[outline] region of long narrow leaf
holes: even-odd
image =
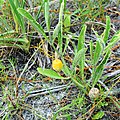
[[[49,30],[50,32],[50,22],[49,9],[49,0],[46,0],[44,4],[45,19],[48,32]]]
[[[38,32],[42,34],[47,41],[48,39],[45,33],[43,28],[42,27],[32,16],[32,15],[25,10],[21,8],[18,8],[18,12],[23,16],[29,20],[30,22]]]
[[[62,23],[63,18],[64,4],[64,0],[63,1],[61,4],[59,16],[60,30],[60,32],[58,34],[58,43],[60,50],[61,55],[62,54],[62,50],[63,46],[62,48],[63,44],[62,42],[63,38],[63,34],[62,36],[63,32],[63,26],[62,28],[63,24],[63,21]]]
[[[82,49],[84,49],[85,35],[86,30],[87,26],[85,25],[83,25],[83,26],[78,39],[78,51]],[[85,51],[84,51],[82,56],[80,60],[79,66],[80,68],[80,74],[83,81],[84,78],[84,72],[85,58]]]
[[[19,14],[15,5],[13,1],[14,0],[9,0],[10,5],[14,13],[16,18],[17,18],[17,20],[21,26],[23,34],[25,33],[25,30],[24,21],[22,17],[23,16],[19,16],[21,15]]]
[[[55,28],[53,32],[53,41],[52,41],[53,43],[56,37],[57,37],[59,32],[60,32],[60,23],[58,23]]]
[[[78,51],[84,48],[85,36],[85,34],[87,26],[85,25],[83,25],[83,26],[80,33],[78,40]]]
[[[111,24],[110,17],[108,16],[106,16],[106,26],[103,38],[104,43],[106,43],[108,39],[110,30],[111,25],[110,22]]]
[[[94,51],[93,45],[93,41],[91,39],[90,44],[90,55],[91,61],[91,65],[93,65],[93,51],[94,53],[93,49]]]
[[[93,87],[94,87],[102,75],[105,65],[107,62],[109,58],[111,53],[110,50],[109,50],[104,57],[102,61],[98,66],[96,69],[94,74],[92,78],[93,82]]]
[[[29,41],[25,38],[0,38],[0,42],[5,43],[10,42],[8,43],[12,42],[10,43],[14,42],[18,42],[22,44],[23,43],[24,44],[25,43],[29,43]]]
[[[64,65],[62,70],[66,76],[71,76],[71,71],[69,67],[67,65],[64,59],[62,58],[61,58]]]
[[[69,26],[71,25],[70,19],[71,21],[71,15],[67,14],[65,14],[64,17],[64,24],[65,30],[63,31],[67,32],[71,29],[70,28]]]
[[[102,46],[99,40],[98,42],[97,40],[96,45],[93,59],[93,64],[96,65],[98,63],[100,56],[102,53]]]
[[[83,59],[84,54],[86,50],[86,48],[85,50],[84,48],[80,50],[76,53],[74,58],[72,62],[72,67],[75,68],[81,60],[82,57]]]
[[[23,49],[27,51],[29,50],[29,48],[30,42],[25,38],[0,38],[0,47],[15,47]]]
[[[119,40],[120,42],[120,31],[118,31],[112,38],[109,43],[106,47],[104,51],[105,52],[106,52],[112,48]]]

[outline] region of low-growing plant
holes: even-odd
[[[51,68],[46,68],[38,67],[37,69],[40,74],[57,80],[58,79],[74,83],[80,90],[81,96],[80,96],[74,100],[69,104],[65,106],[60,108],[59,110],[55,112],[52,119],[55,120],[59,118],[66,118],[70,120],[72,119],[72,115],[68,112],[64,113],[63,115],[59,115],[59,113],[69,110],[73,110],[72,107],[76,107],[81,110],[82,116],[83,118],[87,113],[87,107],[82,109],[85,101],[85,97],[88,95],[94,106],[98,105],[98,109],[106,105],[107,106],[106,102],[103,101],[108,95],[105,91],[99,90],[102,77],[105,67],[110,57],[111,53],[111,48],[119,41],[120,37],[120,31],[116,32],[110,40],[109,36],[111,28],[111,24],[110,17],[106,15],[106,23],[103,34],[99,35],[92,27],[92,30],[96,37],[96,41],[90,40],[89,45],[86,45],[86,40],[85,35],[87,31],[87,25],[84,20],[82,25],[80,33],[74,37],[74,34],[70,30],[71,20],[71,16],[63,13],[67,11],[65,7],[66,3],[66,0],[61,0],[58,23],[55,28],[52,32],[54,34],[51,34],[51,30],[49,6],[49,0],[43,0],[41,7],[44,6],[44,13],[46,28],[48,35],[46,34],[45,30],[39,22],[37,21],[38,15],[35,17],[31,15],[28,11],[24,9],[24,0],[22,2],[19,6],[18,0],[15,1],[9,0],[11,11],[14,19],[15,27],[15,31],[11,26],[7,25],[8,32],[0,33],[0,46],[16,46],[26,50],[30,49],[29,48],[29,41],[27,40],[24,20],[27,19],[31,26],[41,35],[44,42],[50,45],[55,53],[56,54],[52,62]],[[4,92],[3,101],[8,105],[5,110],[8,112],[4,112],[4,118],[6,119],[10,118],[9,115],[14,111],[18,110],[22,107],[19,102],[19,97],[12,93],[12,97],[15,96],[16,98],[11,99],[11,94],[9,90]],[[90,15],[92,20],[96,16],[101,15],[96,13],[93,17],[91,12],[92,4],[88,5],[82,10],[81,8],[78,12],[82,14],[81,18],[84,19],[84,16]],[[69,63],[65,58],[69,45],[73,48],[72,59]],[[96,114],[91,117],[94,119],[101,119],[104,115],[104,111],[99,110]],[[17,82],[17,87],[23,72],[27,69],[28,64],[26,64]],[[14,37],[15,34],[19,34],[21,32],[23,37],[17,38]],[[2,73],[5,66],[0,62],[0,68]],[[7,21],[4,17],[3,24]],[[3,85],[2,90],[7,89]],[[87,67],[89,75],[85,70]],[[102,4],[101,1],[96,1],[100,4]],[[9,101],[6,101],[7,97],[9,97]],[[41,119],[46,119],[44,118],[40,116]],[[1,108],[3,111],[2,103]],[[99,9],[103,11],[103,8]],[[89,8],[88,10],[85,8]],[[88,58],[87,53],[89,56]],[[80,0],[79,3],[80,5]]]
[[[92,67],[91,77],[90,78],[91,82],[89,85],[89,86],[94,87],[100,79],[104,70],[106,64],[109,58],[111,53],[111,49],[114,44],[119,41],[120,35],[119,37],[120,31],[118,31],[111,39],[109,43],[108,40],[110,29],[110,19],[107,15],[106,20],[106,26],[104,31],[102,35],[98,35],[98,33],[97,32],[93,30],[95,32],[97,39],[96,37],[96,41],[94,44],[92,40],[90,42],[90,57],[89,61],[91,61],[91,63],[87,63],[85,56],[87,48],[85,48],[85,34],[87,26],[85,25],[84,24],[81,30],[80,34],[78,37],[78,44],[74,51],[74,57],[72,63],[72,70],[68,67],[64,59],[62,52],[63,47],[62,44],[63,40],[62,42],[63,35],[62,35],[61,30],[62,32],[62,27],[58,27],[58,26],[62,26],[62,22],[61,21],[63,12],[60,11],[63,11],[64,2],[62,2],[61,9],[60,9],[59,22],[55,29],[55,33],[56,35],[53,34],[53,38],[56,38],[58,33],[61,37],[57,39],[61,41],[58,41],[58,45],[61,50],[58,54],[61,55],[61,58],[64,66],[63,69],[62,69],[65,75],[73,80],[80,88],[83,88],[88,87],[83,85],[85,84],[87,85],[87,81],[84,75],[85,74],[84,72],[85,64],[87,64]],[[79,81],[75,80],[75,76],[76,78],[78,74],[76,76],[76,67],[79,66],[79,70],[80,76]],[[38,71],[44,75],[45,74],[47,74],[43,71],[47,69],[44,69],[38,68]],[[53,76],[51,73],[53,70],[50,69],[50,73],[46,75],[48,76],[53,78]],[[58,74],[59,76],[59,73],[56,72],[56,76]],[[56,33],[56,29],[58,29],[57,31]],[[49,71],[49,69],[46,70]],[[81,80],[82,84],[80,82]],[[101,61],[99,60],[102,59]],[[93,85],[90,85],[91,84]]]

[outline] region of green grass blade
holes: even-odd
[[[64,50],[62,54],[62,57],[64,55],[67,49],[69,42],[69,38],[66,37],[66,40]]]
[[[58,23],[55,28],[53,32],[53,41],[52,41],[53,43],[56,37],[57,37],[59,32],[60,32],[60,23]]]
[[[0,41],[0,47],[15,47],[23,49],[27,51],[29,50],[30,42],[25,38],[2,38],[1,36]]]
[[[51,77],[49,78],[60,79],[70,79],[68,77],[66,78],[61,76],[56,72],[53,70],[49,69],[37,68],[38,72],[43,75],[46,76]]]
[[[111,53],[110,50],[105,54],[105,55],[102,61],[97,67],[93,76],[92,77],[93,83],[93,87],[94,87],[102,75],[105,65],[107,62],[109,58]]]
[[[104,52],[106,52],[112,48],[120,39],[120,31],[118,31],[112,38],[109,43],[105,48]]]
[[[90,55],[91,61],[91,65],[93,65],[93,51],[94,53],[93,49],[94,51],[93,45],[93,41],[91,39],[90,44]]]
[[[50,30],[50,22],[49,9],[49,0],[45,0],[44,6],[45,18],[47,29],[49,32]]]
[[[41,11],[44,5],[44,2],[42,2],[38,11],[35,17],[36,20],[38,20],[40,16]]]
[[[25,32],[25,30],[24,21],[22,17],[18,12],[16,7],[13,1],[14,0],[9,0],[9,2],[13,12],[13,16],[15,17],[16,23],[18,20],[18,23],[15,24],[18,24],[19,23],[21,27],[23,35]],[[14,15],[15,15],[16,16],[14,16]]]
[[[85,36],[87,26],[85,25],[83,25],[83,26],[78,39],[78,51],[84,48]]]
[[[65,14],[64,17],[64,24],[65,30],[63,31],[68,32],[70,29],[70,27],[69,27],[71,24],[70,20],[71,22],[71,15],[69,14]]]
[[[104,33],[103,39],[104,43],[106,43],[108,39],[111,26],[111,24],[110,17],[108,16],[106,16],[106,27]]]
[[[104,111],[100,111],[98,112],[94,115],[93,115],[92,119],[94,120],[103,119],[101,118],[105,115]]]
[[[59,16],[59,20],[60,28],[60,32],[58,34],[58,43],[60,50],[60,54],[62,54],[62,48],[63,44],[62,41],[63,37],[62,32],[63,34],[63,27],[62,29],[63,24],[62,19],[63,21],[63,17],[64,5],[64,0],[63,1],[61,4]]]
[[[25,2],[27,1],[23,0],[22,0],[21,4],[21,8],[24,8]]]
[[[103,51],[102,47],[103,48],[99,40],[98,42],[97,40],[96,45],[93,59],[93,64],[94,66],[98,63],[101,53],[102,55],[102,49]]]
[[[61,58],[64,66],[63,67],[62,71],[63,71],[66,76],[71,76],[71,71],[69,67],[67,65],[64,59],[62,58]]]
[[[81,59],[81,57],[82,59],[86,50],[85,48],[84,48],[80,50],[76,53],[74,58],[72,62],[72,67],[74,70],[76,66],[80,63]]]
[[[33,26],[38,32],[42,34],[45,39],[48,40],[48,38],[45,33],[43,28],[42,27],[32,16],[32,15],[25,10],[21,8],[18,8],[18,12],[23,16],[28,19]]]
[[[7,36],[15,34],[15,31],[13,30],[9,31],[8,31],[0,34],[0,38],[6,38]]]
[[[60,50],[60,54],[62,54],[62,44],[63,34],[62,36],[63,30],[62,26],[63,22],[62,24],[62,19],[64,7],[64,0],[61,4],[59,15],[59,21],[54,31],[53,32],[52,41],[53,39],[52,44],[57,36],[58,36],[58,43]]]
[[[9,42],[7,43],[12,42],[10,43],[14,42],[18,42],[22,44],[26,44],[30,42],[25,38],[0,38],[0,42],[5,43]]]
[[[85,37],[86,30],[87,26],[85,25],[83,25],[83,26],[78,39],[78,51],[82,49],[84,49]],[[83,81],[84,78],[84,71],[85,57],[85,51],[84,51],[82,56],[81,56],[79,65],[80,69],[80,74]]]

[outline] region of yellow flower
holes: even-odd
[[[56,59],[54,60],[53,60],[52,64],[52,68],[56,71],[61,71],[62,67],[63,69],[63,64],[61,60],[60,59]]]

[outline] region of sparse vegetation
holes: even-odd
[[[120,9],[118,5],[119,1],[120,0],[112,2],[108,0],[107,1],[99,0],[85,0],[87,1],[79,0],[37,0],[33,1],[27,0],[1,0],[0,3],[0,76],[0,119],[5,120],[12,120],[16,119],[25,120],[29,119],[34,120],[87,120],[92,119],[94,120],[99,119],[112,120],[120,119],[119,113],[120,107],[119,93],[120,91],[119,85],[120,81],[120,37],[119,22]],[[112,8],[114,8],[112,13]]]

